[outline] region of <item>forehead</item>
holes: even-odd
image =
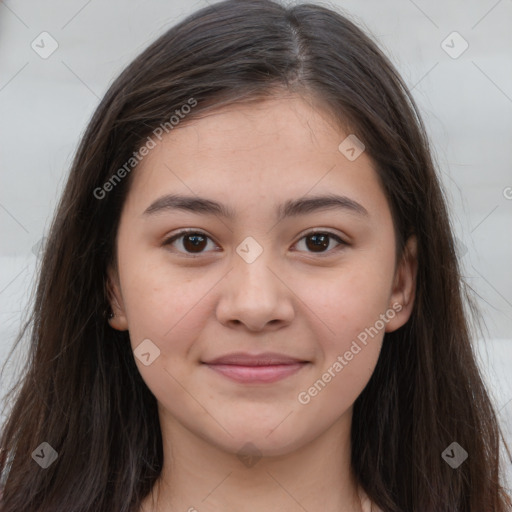
[[[177,143],[183,146],[182,151],[191,150],[197,152],[233,153],[240,149],[249,150],[258,148],[259,153],[270,152],[278,146],[280,150],[291,150],[298,153],[300,148],[303,152],[313,150],[315,153],[332,150],[332,143],[337,148],[337,142],[342,132],[333,117],[327,114],[326,109],[320,109],[318,102],[313,103],[297,95],[293,95],[224,106],[218,109],[203,114],[189,122],[185,119],[185,123],[170,132],[166,137],[168,144]]]
[[[163,137],[135,169],[130,194],[141,207],[159,195],[177,191],[215,198],[220,201],[244,206],[253,201],[253,206],[268,207],[272,198],[277,202],[309,194],[342,193],[369,204],[373,209],[388,208],[371,159],[363,152],[354,160],[349,160],[338,147],[349,135],[324,111],[298,97],[289,97],[227,106],[184,123]]]

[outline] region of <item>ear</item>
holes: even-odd
[[[417,270],[417,241],[416,236],[411,235],[408,240],[404,249],[402,258],[396,270],[392,292],[389,303],[389,309],[395,311],[396,315],[387,322],[385,332],[393,332],[406,323],[410,317],[414,305]]]
[[[122,332],[128,330],[128,325],[122,297],[118,275],[117,271],[110,264],[107,271],[107,282],[106,284],[108,300],[113,314],[113,316],[108,318],[108,321],[111,327]]]

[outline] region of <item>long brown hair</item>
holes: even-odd
[[[13,402],[0,439],[0,478],[4,489],[0,512],[137,512],[161,472],[163,460],[162,442],[156,400],[137,371],[127,332],[111,330],[103,314],[107,307],[106,268],[115,258],[115,242],[120,213],[133,173],[118,181],[104,194],[94,193],[113,177],[161,124],[192,98],[196,103],[184,123],[223,104],[271,96],[280,90],[315,97],[328,107],[333,117],[363,141],[376,166],[392,211],[397,237],[397,258],[401,258],[407,237],[415,233],[418,244],[417,294],[411,318],[401,329],[385,335],[381,354],[371,380],[354,404],[352,432],[352,465],[359,482],[371,499],[386,512],[504,512],[511,504],[500,482],[500,439],[504,441],[495,412],[475,362],[468,305],[472,304],[460,275],[450,222],[423,124],[411,94],[393,66],[374,41],[345,16],[311,3],[286,8],[270,0],[241,1],[229,0],[199,10],[161,36],[127,67],[111,86],[95,112],[80,143],[46,245],[31,316],[14,344],[26,337],[30,342],[26,369],[8,395]],[[440,454],[455,441],[469,454],[466,461],[454,470]],[[35,463],[32,453],[45,441],[59,456],[46,470]]]

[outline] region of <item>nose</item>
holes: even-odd
[[[285,277],[278,270],[273,259],[265,251],[254,261],[249,263],[235,253],[233,260],[233,265],[231,270],[222,281],[222,286],[216,312],[218,321],[227,327],[245,329],[252,331],[277,330],[289,324],[295,316],[293,294]]]

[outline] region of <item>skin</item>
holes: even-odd
[[[395,234],[390,209],[371,160],[364,152],[351,162],[337,148],[346,136],[325,112],[297,95],[226,107],[175,128],[147,155],[136,170],[122,213],[117,238],[117,268],[109,268],[114,329],[129,330],[133,350],[147,338],[161,351],[149,366],[134,358],[144,380],[157,399],[164,446],[164,468],[160,479],[143,504],[142,511],[258,512],[262,510],[352,512],[363,510],[350,464],[350,433],[353,403],[365,387],[377,363],[384,333],[396,330],[408,320],[413,305],[416,274],[416,247],[414,238],[409,239],[404,259],[395,262]],[[200,362],[236,351],[256,353],[275,351],[310,361],[298,373],[271,384],[242,384],[229,380]],[[347,196],[367,209],[367,216],[344,209],[317,211],[276,221],[275,207],[288,200],[333,193]],[[309,389],[351,346],[361,332],[372,325],[395,304],[402,309],[354,356],[308,404],[299,403],[298,394]],[[216,215],[169,209],[152,214],[143,214],[155,200],[168,193],[198,196],[221,202],[237,213],[232,220]],[[250,264],[235,251],[248,235],[258,242],[264,251]],[[197,250],[184,236],[165,246],[164,241],[184,228],[193,228],[208,236]],[[327,231],[339,236],[348,246],[331,239],[328,246],[316,251],[309,234]],[[240,458],[245,444],[252,443],[261,458],[251,465]]]

